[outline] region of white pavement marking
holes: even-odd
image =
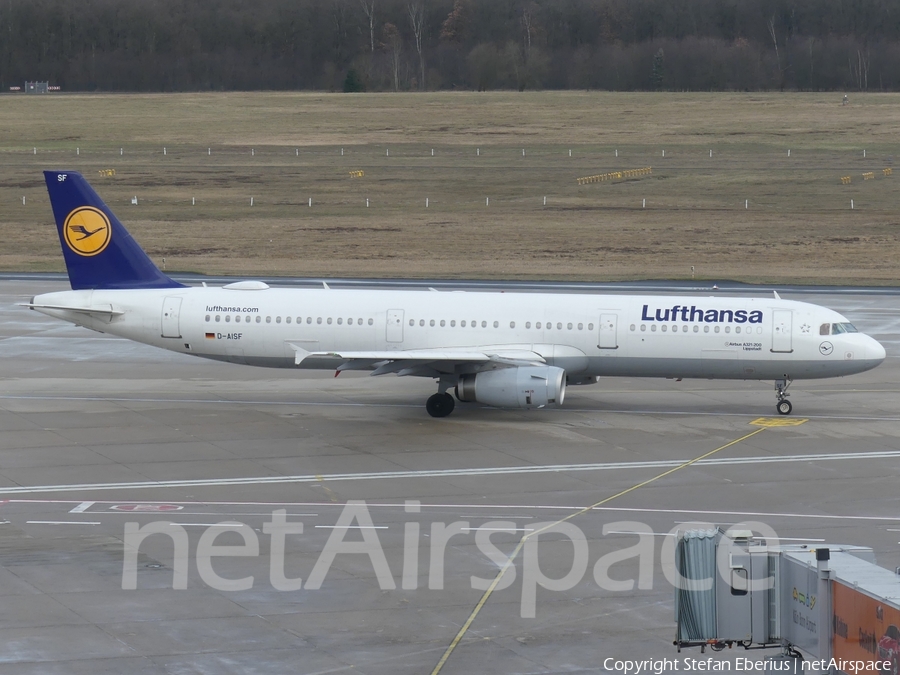
[[[685,460],[658,460],[654,461],[556,465],[541,465],[430,470],[420,470],[333,474],[228,478],[133,482],[5,487],[0,489],[0,494],[26,494],[56,492],[186,487],[281,484],[290,483],[316,483],[324,481],[346,481],[481,476],[621,470],[674,467],[683,464]],[[722,466],[756,464],[771,464],[845,460],[884,459],[900,457],[900,450],[853,453],[823,453],[773,456],[720,458],[714,457],[696,462],[693,466]]]
[[[316,525],[315,528],[318,529],[389,529],[389,526],[370,526],[348,525]]]
[[[87,502],[83,502],[69,511],[69,513],[83,513],[88,510],[91,506],[96,503],[92,501]]]
[[[812,513],[704,510],[680,508],[595,507],[595,511],[625,512],[632,513],[655,513],[709,516],[783,518],[866,521],[896,523],[900,522],[900,516],[818,514]],[[581,511],[585,506],[566,505],[493,504],[422,504],[423,514],[426,509],[493,509],[500,508],[557,511]],[[317,502],[217,502],[205,501],[200,503],[207,505],[219,504],[224,505],[234,505],[238,504],[268,506],[309,506],[345,508],[345,503]],[[23,504],[56,504],[77,503],[73,500],[27,499],[0,500],[0,506],[8,503]],[[405,503],[367,503],[367,509],[387,508],[405,508]],[[180,502],[186,504],[195,504],[199,502]],[[97,503],[120,503],[111,501]],[[97,515],[111,515],[105,512]]]
[[[228,527],[232,528],[237,527],[244,527],[248,525],[241,523],[234,522],[220,523],[182,523],[170,522],[169,526],[187,526],[210,527]]]
[[[41,521],[35,520],[33,521],[26,521],[26,524],[36,524],[59,525],[100,525],[102,522],[82,521]]]
[[[142,398],[130,397],[36,396],[0,395],[0,400],[73,401],[125,403],[217,404],[253,406],[327,407],[407,408],[414,409],[421,408],[419,404],[353,402],[289,401],[213,399]],[[705,411],[633,409],[583,408],[558,407],[542,409],[542,414],[576,413],[677,416],[702,416],[752,418],[760,417],[760,413],[745,413]],[[900,421],[900,416],[826,415],[804,415],[805,418],[819,420],[852,421]],[[643,391],[626,392],[635,395],[645,395]],[[490,410],[490,406],[480,406],[481,409]],[[854,393],[854,390],[846,390],[842,393]],[[704,392],[709,390],[690,390],[698,392]]]

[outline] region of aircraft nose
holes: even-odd
[[[867,358],[868,359],[876,361],[880,363],[884,361],[886,357],[886,349],[878,341],[873,338],[869,337],[868,343],[866,348]]]

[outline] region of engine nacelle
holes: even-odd
[[[561,405],[564,400],[566,384],[566,375],[563,369],[552,366],[528,366],[507,368],[464,375],[460,376],[459,382],[456,388],[456,396],[460,401],[481,403],[501,408],[536,408]]]

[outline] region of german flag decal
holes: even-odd
[[[205,337],[208,339],[215,339],[215,333],[211,333],[207,332],[206,334],[205,332]]]

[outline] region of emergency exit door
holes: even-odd
[[[603,314],[600,316],[599,327],[598,342],[597,347],[600,349],[611,349],[613,350],[618,348],[617,339],[617,314]]]
[[[387,310],[386,338],[386,342],[399,343],[403,341],[403,324],[404,310],[398,309]]]

